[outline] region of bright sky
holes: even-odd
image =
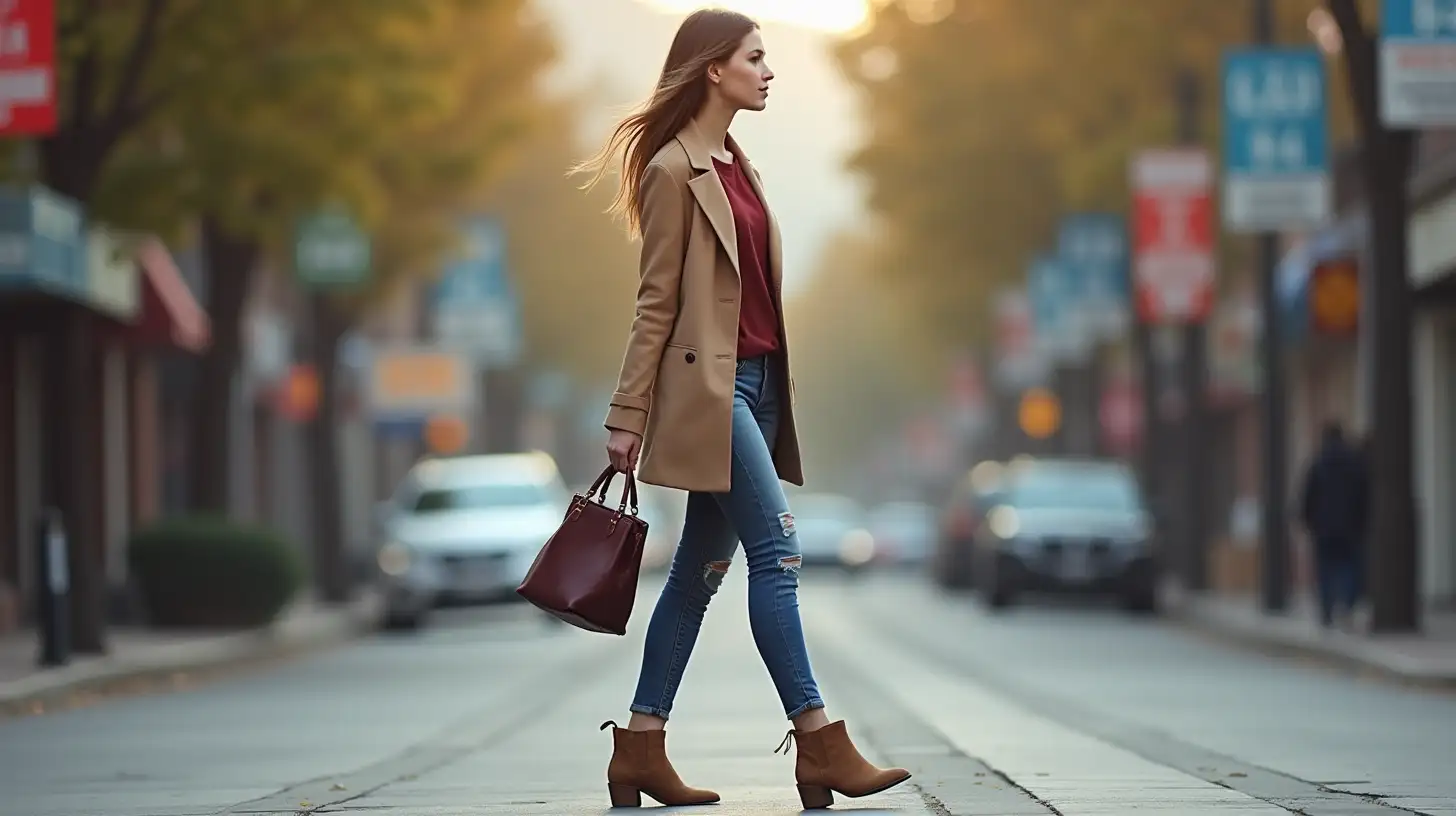
[[[649,4],[670,12],[684,13],[707,6],[733,9],[761,21],[778,21],[834,33],[844,33],[852,30],[864,21],[868,13],[868,0],[716,0],[648,0]]]

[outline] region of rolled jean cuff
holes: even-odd
[[[657,707],[634,704],[628,707],[630,712],[648,715],[660,718],[665,721],[669,719],[669,711]]]
[[[787,719],[791,720],[811,710],[825,708],[825,702],[820,698],[816,697],[811,699],[787,715]]]

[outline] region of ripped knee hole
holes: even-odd
[[[703,577],[705,581],[715,585],[721,582],[731,566],[731,561],[725,560],[708,562],[704,566]]]

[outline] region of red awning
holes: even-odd
[[[210,320],[191,292],[165,245],[155,237],[147,237],[137,246],[136,257],[141,280],[142,300],[139,318],[129,332],[133,339],[146,344],[172,346],[196,353],[205,349],[210,342]]]

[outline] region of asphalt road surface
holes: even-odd
[[[859,582],[806,570],[801,597],[812,656],[833,717],[843,717],[869,756],[911,768],[913,782],[879,796],[835,806],[861,814],[969,814],[975,816],[1172,814],[1356,816],[1399,813],[1456,814],[1456,698],[1240,650],[1172,626],[1092,606],[1023,607],[992,617],[964,597],[947,597],[912,576],[874,576]],[[381,635],[316,656],[175,692],[113,700],[86,708],[0,722],[0,816],[179,816],[325,813],[358,816],[462,816],[605,813],[610,737],[596,729],[604,719],[624,720],[657,581],[648,577],[627,638],[588,634],[553,623],[522,605],[450,612],[419,635]],[[772,753],[787,728],[746,626],[745,579],[741,555],[710,612],[669,729],[669,749],[685,779],[724,794],[715,815],[797,813],[792,758]]]

